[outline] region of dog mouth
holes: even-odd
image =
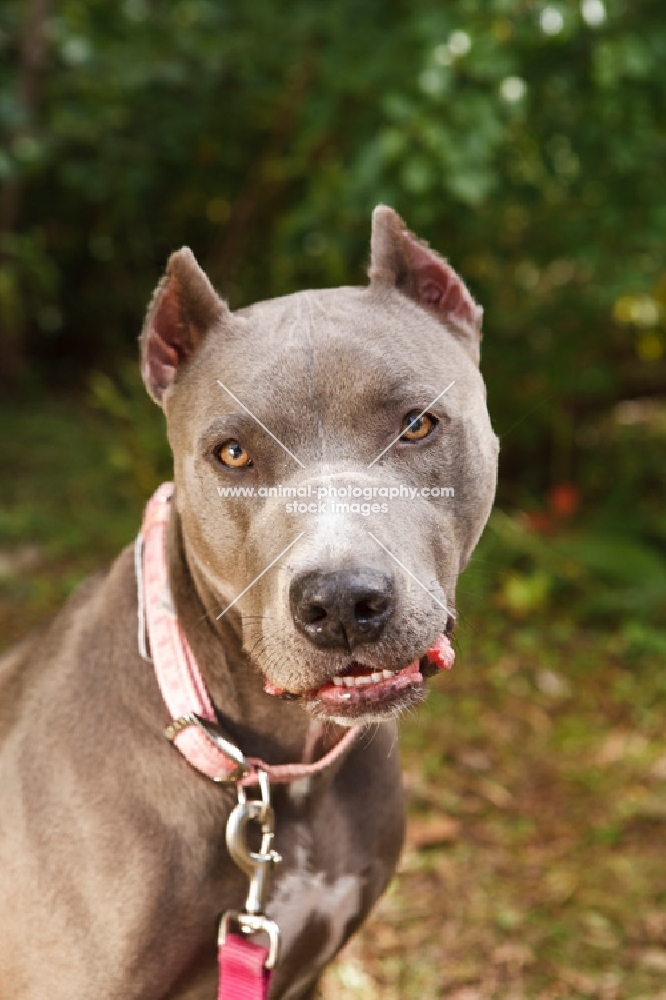
[[[455,654],[450,642],[452,619],[450,625],[426,651],[423,655],[399,669],[389,669],[370,666],[353,660],[344,668],[319,687],[299,695],[293,695],[266,680],[264,688],[267,693],[279,697],[300,699],[313,714],[341,721],[359,719],[364,716],[377,719],[394,715],[404,708],[418,703],[425,695],[425,678],[452,667],[455,659]]]

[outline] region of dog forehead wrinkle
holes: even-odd
[[[333,340],[342,339],[348,352],[355,345],[386,347],[404,331],[408,336],[413,350],[415,337],[423,346],[434,337],[439,344],[444,336],[441,324],[422,310],[414,309],[413,304],[396,292],[394,298],[373,296],[367,289],[341,288],[297,293],[286,298],[257,303],[245,311],[248,328],[246,342],[271,347],[272,355],[281,344],[298,347],[300,343],[322,347]]]
[[[313,416],[326,426],[332,422],[363,427],[366,410],[378,413],[398,406],[427,405],[453,380],[457,388],[440,402],[445,412],[469,405],[472,398],[484,402],[483,385],[479,372],[457,340],[427,313],[395,292],[397,299],[369,297],[363,289],[331,290],[325,292],[303,293],[248,308],[242,355],[223,336],[206,344],[195,367],[220,373],[225,384],[263,421],[268,421],[277,437],[298,434],[304,440],[314,437]],[[218,412],[238,407],[219,387]],[[353,292],[350,301],[338,292]],[[332,392],[331,373],[336,373]]]
[[[193,408],[213,414],[233,401],[222,404],[223,388],[211,395],[210,381],[219,378],[262,419],[282,413],[282,430],[300,427],[305,436],[309,432],[303,420],[306,411],[327,421],[354,411],[349,401],[363,395],[370,407],[379,406],[390,395],[396,397],[414,383],[432,383],[435,395],[453,379],[457,385],[456,394],[468,407],[473,399],[486,404],[481,374],[457,339],[427,312],[394,289],[376,295],[367,289],[343,288],[294,295],[249,306],[242,319],[242,352],[238,350],[241,335],[214,334],[207,338],[198,354],[180,376],[168,413],[180,427],[189,425]],[[331,392],[331,371],[336,372],[335,391]],[[308,315],[307,323],[297,321],[299,315]],[[453,396],[447,405],[456,406]],[[173,440],[174,447],[186,444]]]
[[[320,453],[325,436],[327,444],[334,440],[339,451],[350,444],[349,438],[332,437],[334,426],[344,427],[356,434],[367,433],[371,439],[367,446],[374,449],[377,432],[398,433],[403,415],[410,410],[428,408],[447,385],[457,379],[449,371],[439,376],[405,350],[399,358],[392,359],[376,346],[359,345],[358,349],[352,350],[342,342],[334,340],[317,349],[313,358],[293,357],[289,347],[282,347],[271,364],[254,373],[252,387],[255,411],[260,419],[271,422],[272,432],[291,439],[294,447],[307,442]],[[453,417],[466,403],[471,391],[462,384],[460,390],[456,389],[437,400],[433,408],[442,417]],[[331,372],[338,372],[332,387]],[[313,451],[310,460],[320,457]]]
[[[234,315],[243,317],[254,326],[260,327],[264,337],[285,340],[285,332],[294,327],[294,332],[298,333],[298,325],[310,312],[315,323],[315,312],[330,324],[347,319],[365,306],[368,301],[368,291],[365,287],[343,286],[338,288],[324,289],[311,289],[294,293],[281,297],[259,301],[238,311]]]

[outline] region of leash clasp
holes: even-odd
[[[248,799],[243,786],[238,786],[238,803],[229,816],[226,829],[226,842],[230,855],[239,868],[247,874],[250,882],[244,912],[229,910],[221,918],[218,942],[224,944],[230,923],[235,923],[246,936],[261,930],[268,935],[270,947],[265,965],[267,969],[272,969],[277,959],[279,944],[279,927],[264,914],[270,879],[274,865],[281,862],[282,858],[272,847],[274,832],[274,814],[270,797],[270,784],[267,774],[259,768],[257,772],[261,794],[261,799]],[[249,823],[260,823],[261,839],[259,851],[250,850],[247,837]]]
[[[230,924],[235,923],[244,935],[262,931],[267,934],[269,942],[268,953],[264,964],[266,969],[270,970],[274,968],[278,956],[280,935],[278,925],[264,915],[251,914],[230,910],[225,912],[221,919],[218,938],[218,946],[222,947],[225,943]]]

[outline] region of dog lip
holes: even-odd
[[[352,659],[345,667],[336,674],[336,676],[343,676],[357,672],[359,667],[362,670],[382,669],[370,664],[366,664],[354,659]]]
[[[420,671],[420,661],[417,659],[401,669],[393,671],[376,670],[370,674],[360,675],[348,674],[343,677],[337,675],[307,696],[308,703],[337,712],[357,709],[361,707],[387,706],[396,700],[400,693],[409,688],[418,688],[423,686],[423,677]]]
[[[301,698],[310,704],[334,704],[342,708],[363,703],[373,704],[380,702],[385,703],[395,700],[395,696],[406,688],[422,686],[425,678],[443,669],[451,669],[455,656],[446,631],[435,640],[423,655],[401,668],[389,669],[352,660],[343,668],[317,688],[298,694],[287,691],[265,678],[264,689],[268,694],[285,699]]]

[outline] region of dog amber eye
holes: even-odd
[[[225,442],[216,449],[216,456],[225,466],[236,468],[251,466],[252,462],[249,454],[238,441],[232,439]]]
[[[413,441],[423,439],[431,433],[437,422],[436,418],[431,415],[426,413],[419,415],[419,411],[412,411],[406,415],[403,421],[403,432],[401,436],[401,440]]]

